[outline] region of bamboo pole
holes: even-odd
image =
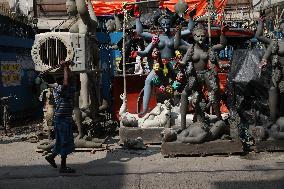
[[[212,44],[211,37],[212,37],[211,34],[211,15],[212,1],[214,0],[209,0],[209,4],[207,5],[208,7],[208,11],[207,9],[208,13],[208,36],[209,42],[209,46],[210,48]]]
[[[126,83],[126,68],[125,47],[126,28],[127,12],[126,7],[127,3],[123,5],[123,11],[124,15],[123,24],[123,47],[122,51],[123,55],[123,75],[124,91],[124,102],[126,105],[126,109],[127,107],[127,93],[126,86],[127,88]]]

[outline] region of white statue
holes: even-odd
[[[141,58],[139,55],[137,55],[136,60],[135,68],[134,73],[139,75],[143,74],[143,70]],[[138,51],[141,51],[141,49],[142,48],[138,47]]]
[[[132,114],[128,112],[127,111],[126,103],[124,94],[123,93],[120,97],[123,101],[123,103],[120,109],[119,113],[120,117],[121,125],[128,127],[138,127],[138,126],[142,128],[157,127],[165,127],[169,128],[171,125],[171,110],[172,106],[169,100],[164,100],[164,104],[160,103],[158,103],[156,107],[150,112],[146,114],[143,118],[138,118],[138,114]]]
[[[139,119],[138,122],[139,126],[143,128],[156,127],[161,127],[170,128],[171,116],[171,108],[172,108],[171,104],[169,100],[165,100],[164,103],[165,104],[158,103],[156,107],[149,113],[147,113],[144,117]]]

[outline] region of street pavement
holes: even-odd
[[[174,189],[178,188],[193,189],[204,189],[208,188],[213,189],[284,189],[284,153],[252,153],[240,156],[218,156],[196,157],[185,157],[165,158],[160,153],[160,146],[150,146],[145,150],[130,150],[124,149],[115,144],[110,145],[109,150],[102,151],[98,151],[94,154],[87,152],[76,152],[70,155],[67,160],[69,166],[76,169],[77,173],[68,175],[59,174],[57,169],[52,168],[45,160],[41,153],[36,152],[36,144],[25,142],[2,142],[0,144],[0,189],[31,189],[36,188],[43,189],[50,188],[55,189],[72,188],[112,189],[147,189],[151,188],[156,189]],[[60,165],[60,157],[56,157],[56,161]]]

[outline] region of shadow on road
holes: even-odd
[[[13,166],[6,166],[0,167],[0,189],[13,189],[38,188],[42,189],[49,188],[70,188],[74,189],[89,188],[107,189],[110,188],[119,189],[127,187],[130,188],[139,188],[139,177],[134,173],[139,173],[139,167],[137,166],[128,167],[126,163],[134,158],[143,158],[160,152],[160,147],[149,147],[145,150],[131,150],[120,148],[109,149],[102,158],[98,157],[95,160],[80,164],[68,164],[68,166],[76,169],[77,173],[68,175],[63,175],[58,173],[58,169],[53,169],[49,164],[39,165]],[[57,158],[56,161],[59,162],[61,158]],[[69,158],[71,159],[72,153]],[[130,168],[133,172],[129,171]],[[43,156],[38,158],[44,158]]]
[[[227,180],[216,182],[213,183],[214,187],[212,188],[217,189],[243,189],[241,188],[248,189],[269,189],[271,188],[280,189],[284,188],[284,171],[283,166],[279,165],[278,169],[271,169],[271,168],[264,165],[262,166],[248,166],[244,169],[251,170],[256,170],[261,172],[263,176],[264,177],[260,180],[255,180],[251,175],[247,175],[247,178],[244,177],[245,179],[241,181],[231,181]],[[284,162],[277,162],[277,164],[283,164]]]

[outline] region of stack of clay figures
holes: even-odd
[[[220,43],[213,45],[207,42],[208,36],[207,18],[199,17],[195,19],[195,11],[190,11],[187,28],[183,29],[179,21],[187,9],[181,6],[175,11],[179,14],[173,13],[166,9],[159,10],[157,21],[161,30],[156,33],[144,31],[139,12],[135,12],[136,20],[136,34],[145,40],[147,44],[146,49],[135,52],[141,57],[147,57],[151,70],[145,81],[144,88],[142,111],[137,114],[127,112],[126,94],[120,95],[123,103],[120,109],[120,135],[130,139],[137,136],[143,138],[143,132],[148,129],[159,128],[159,134],[152,137],[158,137],[158,141],[163,142],[162,151],[166,154],[178,154],[173,150],[180,150],[189,149],[188,145],[183,148],[183,144],[198,145],[206,144],[206,150],[216,153],[226,152],[230,153],[243,151],[239,137],[239,126],[242,121],[238,113],[230,109],[230,114],[220,112],[220,98],[218,74],[216,69],[219,65],[217,53],[227,45],[225,34],[230,28],[221,25],[220,34]],[[284,139],[284,64],[282,56],[284,55],[284,40],[272,40],[263,36],[264,18],[262,14],[256,34],[257,39],[267,46],[262,61],[263,66],[272,62],[272,73],[271,86],[269,90],[269,98],[270,118],[264,126],[254,128],[254,137],[259,141],[270,139]],[[74,110],[74,120],[80,134],[76,137],[75,144],[80,147],[96,147],[101,144],[83,131],[83,122],[94,121],[97,115],[98,108],[95,101],[94,93],[90,90],[93,76],[87,73],[80,73],[81,90],[77,97],[78,102]],[[96,22],[95,15],[89,0],[89,11],[86,7],[78,6],[71,0],[66,11],[76,19],[70,28],[70,32],[95,32]],[[45,114],[47,130],[51,129],[54,104],[52,93],[52,87],[44,92],[46,98],[45,109]],[[163,101],[150,111],[148,107],[152,91],[154,87],[163,95]],[[50,149],[54,144],[51,138],[46,143],[42,143],[39,147],[43,149]],[[124,132],[133,131],[137,134],[127,136]],[[278,27],[284,32],[284,23]],[[108,26],[116,23],[114,22],[107,22]],[[180,149],[172,145],[180,145]],[[93,54],[98,52],[95,48]],[[78,104],[83,102],[83,106]]]
[[[144,51],[137,51],[140,56],[151,54],[153,61],[153,68],[146,79],[144,88],[143,105],[143,110],[137,116],[126,112],[126,105],[124,102],[120,110],[121,119],[121,125],[127,127],[139,127],[143,128],[158,127],[167,128],[163,133],[163,141],[168,142],[177,141],[183,143],[190,143],[194,144],[208,142],[219,138],[226,134],[226,124],[223,120],[220,110],[220,105],[218,96],[219,90],[218,75],[217,77],[216,66],[218,64],[216,52],[226,46],[226,39],[224,35],[228,27],[221,27],[220,44],[210,46],[206,44],[207,32],[203,22],[192,19],[195,15],[195,11],[191,11],[187,29],[181,31],[182,27],[177,25],[175,35],[172,34],[171,29],[175,24],[176,19],[174,15],[166,10],[162,10],[158,20],[163,31],[157,35],[143,31],[142,25],[138,14],[136,21],[136,32],[146,40],[151,40],[149,44]],[[164,94],[165,99],[164,103],[159,103],[151,112],[147,113],[151,90],[153,85],[157,87],[160,93]],[[211,107],[214,111],[215,115],[206,114]],[[194,114],[188,114],[189,107],[194,110]],[[189,35],[193,36],[194,41],[189,41]],[[179,99],[179,103],[173,104],[174,99]],[[122,94],[122,101],[126,97]]]
[[[240,140],[241,131],[247,136],[242,136],[241,141],[251,145],[255,142],[258,144],[266,140],[282,140],[284,136],[284,63],[281,57],[284,55],[283,39],[279,40],[273,40],[268,38],[263,35],[265,15],[261,15],[256,34],[258,40],[266,45],[266,49],[261,61],[257,63],[263,71],[269,62],[272,64],[272,75],[268,101],[270,112],[265,124],[251,128],[242,128],[242,115],[238,114],[243,110],[237,109],[230,109],[230,114],[220,112],[220,95],[219,82],[216,69],[219,65],[217,53],[226,46],[227,41],[225,35],[229,28],[225,26],[221,26],[220,39],[220,44],[212,45],[206,43],[208,35],[205,23],[199,20],[208,20],[201,17],[194,19],[194,10],[189,14],[188,27],[181,31],[181,27],[175,23],[175,19],[172,13],[163,10],[158,20],[163,31],[158,34],[149,33],[144,31],[138,14],[136,21],[136,33],[150,43],[145,49],[146,50],[137,52],[140,56],[151,55],[153,62],[152,70],[147,77],[144,86],[143,107],[141,112],[137,114],[132,114],[126,111],[125,95],[120,96],[123,101],[120,111],[121,121],[120,137],[123,142],[138,135],[147,138],[147,143],[152,143],[149,139],[149,133],[154,132],[153,128],[163,128],[160,139],[163,143],[162,148],[162,153],[169,154],[187,154],[180,151],[189,149],[183,144],[198,144],[200,148],[206,148],[206,152],[199,151],[198,153],[203,153],[210,152],[210,148],[217,148],[213,141],[220,146],[231,145],[231,149],[226,151],[226,148],[214,150],[210,153],[230,153],[239,152],[243,150]],[[153,86],[161,93],[164,94],[164,103],[158,103],[156,107],[149,112],[148,106]],[[284,33],[284,23],[279,23],[279,30]],[[189,40],[189,35],[193,35],[193,41]],[[171,28],[175,28],[174,35]],[[280,150],[280,146],[271,150],[276,149]],[[188,154],[194,154],[191,150]],[[158,140],[153,139],[154,143]],[[159,135],[153,135],[154,138]],[[136,132],[133,128],[137,128]],[[148,133],[146,129],[150,129]],[[231,150],[235,146],[235,150]]]

